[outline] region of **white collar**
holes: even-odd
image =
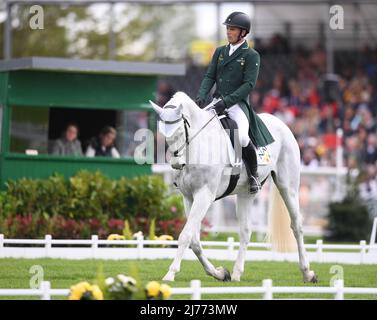
[[[228,51],[232,53],[234,52],[243,44],[244,44],[246,40],[244,39],[243,41],[235,45],[231,44],[230,45],[230,51]]]

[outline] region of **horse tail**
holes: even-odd
[[[268,240],[271,244],[273,251],[282,252],[289,252],[296,251],[297,247],[296,240],[291,229],[290,224],[290,218],[288,210],[284,202],[280,193],[275,184],[271,182],[271,189],[269,202],[268,225],[268,229],[267,236]]]

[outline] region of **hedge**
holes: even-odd
[[[149,220],[156,218],[156,232],[171,232],[176,236],[179,232],[182,224],[184,211],[182,197],[179,195],[170,193],[169,189],[160,176],[143,176],[114,180],[99,172],[91,172],[83,170],[67,180],[62,175],[56,174],[46,179],[32,179],[24,178],[7,182],[5,191],[0,193],[0,232],[9,237],[43,237],[45,233],[50,233],[54,236],[64,238],[70,237],[77,238],[96,233],[104,237],[106,234],[122,230],[126,219],[130,222],[131,228],[136,231],[148,232]]]

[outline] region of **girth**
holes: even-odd
[[[221,116],[219,117],[220,121],[221,122],[223,127],[229,135],[233,148],[235,147],[234,140],[235,133],[238,131],[234,130],[238,128],[238,127],[236,122],[232,119],[225,115],[226,116]],[[239,173],[232,174],[234,173],[231,174],[228,186],[224,193],[220,196],[215,199],[215,201],[220,199],[230,194],[235,188],[239,179],[240,175],[239,170],[236,171]]]

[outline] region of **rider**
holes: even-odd
[[[248,95],[255,85],[257,80],[259,70],[260,58],[258,52],[250,48],[245,38],[250,31],[250,18],[245,14],[241,12],[233,12],[227,18],[223,24],[226,25],[227,31],[228,45],[217,48],[212,58],[212,61],[201,84],[196,100],[196,102],[202,109],[205,105],[206,97],[216,82],[216,89],[214,96],[222,99],[213,106],[218,114],[222,113],[226,110],[229,117],[237,123],[238,127],[239,141],[242,148],[242,153],[250,185],[250,193],[256,193],[261,187],[259,181],[257,170],[257,160],[256,151],[248,135],[249,129],[249,121],[242,107],[249,107],[248,100]]]

